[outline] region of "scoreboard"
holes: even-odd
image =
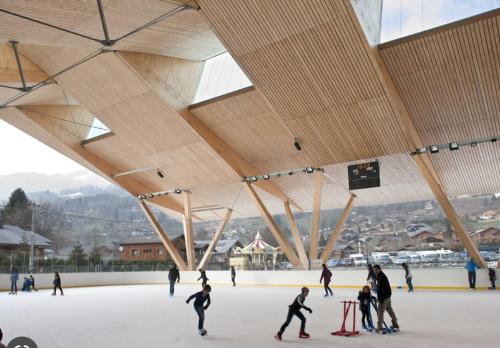
[[[374,161],[376,162],[371,162],[352,165],[348,165],[348,170],[349,190],[354,190],[370,188],[375,187],[380,187],[380,180],[379,161]]]

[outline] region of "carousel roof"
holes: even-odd
[[[263,241],[260,232],[257,232],[257,233],[253,242],[241,249],[241,253],[245,254],[264,253],[269,253],[278,252],[279,248],[278,247],[274,247],[267,243]]]

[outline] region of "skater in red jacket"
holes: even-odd
[[[310,336],[305,330],[306,319],[300,310],[303,308],[311,313],[312,313],[312,309],[304,305],[304,302],[309,293],[309,289],[306,287],[301,288],[301,294],[299,294],[291,305],[289,305],[289,309],[286,321],[281,327],[275,336],[276,339],[280,341],[282,340],[282,335],[287,327],[290,323],[294,315],[298,317],[301,321],[301,326],[299,334],[299,338],[309,338]]]

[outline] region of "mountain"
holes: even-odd
[[[66,174],[57,174],[51,175],[39,173],[17,173],[5,175],[0,175],[0,200],[6,200],[14,189],[21,187],[28,193],[41,192],[61,192],[61,194],[71,194],[79,192],[78,188],[87,188],[92,187],[100,189],[108,189],[112,186],[108,181],[89,171],[78,171]]]

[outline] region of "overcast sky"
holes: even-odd
[[[381,40],[383,42],[407,35],[470,16],[500,7],[500,0],[384,0],[383,17]],[[0,120],[0,175],[22,172],[35,172],[48,174],[65,173],[86,169],[31,137]]]

